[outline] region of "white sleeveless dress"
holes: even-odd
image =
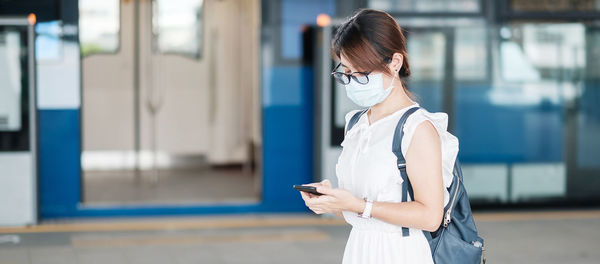
[[[413,105],[399,110],[369,125],[367,113],[363,114],[358,121],[346,135],[341,145],[343,149],[336,165],[336,172],[339,187],[350,191],[359,198],[369,197],[375,201],[401,202],[401,189],[403,182],[396,164],[397,158],[392,151],[392,143],[395,128],[401,116],[411,107],[419,105],[415,101]],[[355,212],[343,211],[344,220],[352,226],[342,259],[344,264],[397,264],[406,263],[433,264],[430,248],[426,238],[420,229],[414,228],[409,228],[410,237],[402,237],[402,226],[391,224],[375,218],[365,219],[359,217]],[[446,188],[452,183],[452,175],[454,163],[458,150],[458,139],[447,131],[448,115],[442,112],[431,113],[421,108],[412,114],[405,123],[403,139],[401,143],[403,155],[405,155],[417,125],[426,120],[432,122],[441,138],[442,150],[442,167],[443,183]],[[345,115],[346,125],[352,116],[360,110],[353,110]],[[449,202],[449,193],[445,189],[444,198],[444,206]]]

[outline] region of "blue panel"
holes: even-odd
[[[38,110],[39,142],[39,191],[40,213],[42,218],[59,215],[69,215],[76,209],[76,205],[80,200],[80,147],[79,110]]]
[[[288,66],[286,67],[263,68],[262,72],[263,88],[263,105],[267,106],[270,105],[286,105],[288,106],[293,105],[298,106],[302,104],[302,79],[300,67],[296,66]],[[312,80],[308,80],[307,81],[312,82]]]
[[[274,93],[285,94],[286,90],[296,86],[302,91],[299,95],[304,98],[291,98],[290,100],[302,102],[301,104],[279,105],[265,105],[263,109],[264,169],[264,201],[272,201],[276,203],[285,203],[291,206],[304,205],[299,193],[293,189],[292,185],[313,182],[313,107],[312,103],[313,77],[312,68],[288,67],[286,68],[273,68],[273,72],[289,71],[293,70],[298,72],[304,82],[291,82],[277,75],[272,75],[273,79],[263,81],[272,85],[262,88],[270,90]],[[289,97],[296,94],[288,94]]]

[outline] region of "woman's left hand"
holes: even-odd
[[[347,211],[362,212],[362,207],[364,207],[364,200],[356,197],[349,190],[338,188],[331,188],[331,184],[324,184],[316,186],[318,192],[322,193],[324,195],[316,196],[306,201],[307,206],[313,211],[318,214],[329,213],[334,213],[338,211]]]

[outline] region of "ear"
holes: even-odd
[[[392,72],[397,73],[401,68],[403,64],[403,55],[399,53],[394,53],[392,57],[392,59],[388,66]]]

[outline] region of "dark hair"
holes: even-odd
[[[371,71],[375,70],[392,74],[390,70],[386,66],[392,59],[393,53],[400,53],[403,58],[402,66],[398,73],[406,92],[411,98],[413,94],[406,90],[405,79],[410,76],[410,65],[409,67],[406,45],[406,40],[401,28],[392,16],[385,12],[372,9],[360,9],[338,28],[332,40],[331,50],[332,56],[339,60],[342,53],[354,67],[356,71]]]

